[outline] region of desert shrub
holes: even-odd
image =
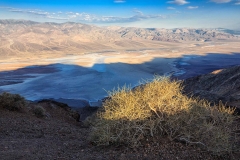
[[[210,106],[210,103],[204,100],[190,98],[182,94],[182,86],[180,81],[172,81],[167,77],[155,77],[152,81],[145,84],[132,90],[128,87],[119,88],[111,92],[110,93],[110,98],[103,105],[103,111],[99,112],[94,120],[90,139],[98,145],[108,145],[114,143],[122,143],[130,145],[134,147],[140,145],[142,139],[151,136],[166,136],[173,140],[183,141],[189,144],[195,144],[215,153],[231,152],[234,146],[232,125],[235,119],[233,115],[234,110],[226,108],[222,103],[218,106]]]
[[[46,115],[46,111],[42,106],[38,105],[33,108],[33,113],[39,118],[41,118],[45,116]]]
[[[98,118],[96,113],[95,113],[90,116],[86,117],[84,121],[83,122],[83,126],[88,127],[93,126],[95,124],[95,120]]]
[[[12,94],[4,92],[0,96],[0,106],[1,108],[5,108],[12,111],[19,111],[25,107],[26,106],[26,102],[24,98],[25,97],[22,97],[18,94]]]

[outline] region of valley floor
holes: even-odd
[[[181,79],[184,79],[189,77],[207,73],[217,69],[226,68],[233,65],[240,65],[240,54],[239,41],[219,41],[213,42],[209,42],[187,42],[183,43],[163,42],[157,42],[144,48],[127,48],[124,50],[99,50],[76,54],[46,54],[42,53],[38,54],[32,54],[27,53],[23,56],[3,57],[0,61],[1,66],[0,79],[0,92],[6,91],[12,93],[16,93],[20,94],[29,100],[34,100],[54,98],[55,100],[59,100],[68,104],[73,107],[80,107],[85,106],[78,103],[81,101],[85,104],[85,101],[91,101],[95,102],[107,96],[107,91],[111,91],[115,87],[126,85],[133,87],[139,84],[143,80],[152,79],[155,74],[160,75],[173,75]],[[72,103],[67,103],[71,100]]]

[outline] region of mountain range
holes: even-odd
[[[171,29],[157,28],[145,28],[123,27],[112,26],[108,27],[100,27],[92,25],[70,22],[64,23],[50,23],[52,22],[41,23],[23,20],[0,20],[0,56],[13,56],[24,53],[32,53],[36,54],[41,53],[77,53],[79,54],[88,51],[104,50],[122,49],[129,48],[157,47],[157,42],[169,42],[182,43],[192,41],[201,42],[223,40],[236,40],[240,39],[238,36],[224,32],[222,29],[204,29],[182,28]]]

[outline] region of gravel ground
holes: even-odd
[[[115,159],[124,160],[128,159],[131,160],[141,159],[146,160],[157,159],[155,160],[168,159],[168,160],[191,159],[198,160],[202,159],[206,160],[207,159],[238,159],[240,155],[239,153],[232,153],[231,155],[215,156],[208,152],[200,150],[199,148],[177,142],[171,141],[166,138],[158,137],[150,139],[146,139],[141,147],[135,148],[130,148],[126,146],[111,146],[105,147],[95,146],[88,141],[88,136],[90,132],[90,128],[83,127],[81,122],[78,122],[71,116],[72,112],[49,102],[43,102],[39,104],[29,104],[28,108],[31,108],[37,105],[42,106],[45,110],[45,115],[42,119],[37,117],[28,109],[21,112],[16,112],[10,111],[0,108],[0,159],[3,160],[24,159],[22,160],[35,159],[33,160],[42,159],[73,160],[77,159],[86,160],[110,160]]]

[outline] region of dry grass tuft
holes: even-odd
[[[42,117],[46,116],[46,111],[42,106],[38,105],[33,108],[33,113],[39,118],[44,118]]]
[[[182,86],[180,81],[172,81],[167,77],[155,77],[152,81],[140,87],[138,87],[132,90],[128,87],[119,88],[110,93],[110,99],[103,104],[103,110],[97,113],[97,117],[91,120],[93,125],[92,129],[91,140],[98,145],[107,145],[116,143],[127,144],[133,147],[141,144],[141,140],[150,136],[166,136],[173,140],[183,141],[189,144],[199,145],[203,148],[218,154],[233,151],[235,144],[233,124],[236,118],[233,114],[235,110],[227,108],[222,104],[218,106],[210,106],[210,103],[204,100],[190,98],[182,94]]]
[[[9,110],[12,111],[19,111],[25,108],[26,106],[26,102],[24,98],[25,97],[22,97],[18,94],[12,94],[4,92],[0,96],[0,108],[4,108]]]

